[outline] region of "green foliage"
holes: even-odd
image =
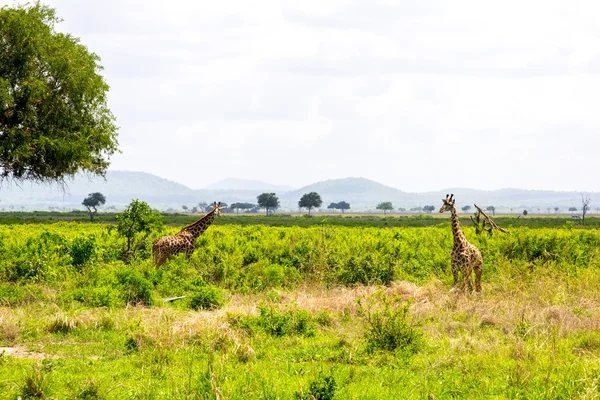
[[[260,306],[260,315],[256,321],[257,325],[261,328],[268,334],[274,336],[296,335],[313,336],[315,333],[315,323],[310,313],[306,310],[296,308],[282,311],[273,306]]]
[[[31,370],[27,373],[25,377],[24,382],[21,388],[21,395],[23,399],[43,399],[47,397],[49,390],[49,382],[45,374],[36,363]]]
[[[319,194],[315,192],[311,192],[303,195],[297,205],[301,208],[307,208],[310,216],[310,212],[312,208],[319,208],[322,204],[322,200]]]
[[[306,310],[293,307],[281,309],[273,305],[265,305],[263,304],[259,306],[260,316],[244,315],[228,315],[229,323],[234,327],[245,331],[249,334],[259,331],[263,332],[270,336],[279,337],[283,336],[298,335],[308,337],[314,336],[316,332],[316,323],[314,318],[310,312]]]
[[[299,392],[295,392],[294,398],[298,400],[333,400],[335,396],[337,385],[335,379],[333,375],[321,375],[310,382],[308,393]]]
[[[280,204],[279,200],[275,193],[261,193],[257,198],[258,207],[265,208],[266,212],[266,215],[269,215],[269,209],[273,210],[278,208]]]
[[[124,301],[128,304],[132,304],[153,305],[152,293],[154,288],[151,282],[142,275],[139,271],[127,269],[119,272],[117,278]]]
[[[359,314],[363,316],[366,326],[365,337],[368,350],[380,350],[393,351],[398,349],[406,354],[414,354],[421,348],[423,334],[417,329],[415,324],[411,320],[409,308],[411,304],[403,302],[399,297],[391,298],[382,292],[368,300],[366,306],[362,301],[358,300],[358,304]]]
[[[37,2],[15,7],[1,7],[0,12],[0,97],[0,130],[2,137],[0,144],[0,178],[51,182],[62,181],[65,176],[72,176],[80,169],[96,174],[104,174],[109,164],[108,158],[117,151],[117,130],[113,116],[107,106],[107,94],[109,87],[99,73],[101,69],[98,56],[91,52],[75,37],[55,31],[55,26],[59,21],[54,9]]]
[[[150,233],[154,230],[159,230],[162,226],[162,215],[157,211],[153,211],[145,201],[133,200],[130,204],[117,218],[118,222],[117,226],[117,230],[126,240],[126,246],[123,252],[123,256],[126,262],[130,262],[137,253],[143,253],[147,244],[147,240]]]
[[[70,253],[72,260],[72,265],[78,268],[83,266],[91,260],[95,254],[96,244],[96,240],[94,235],[90,235],[87,237],[78,237],[73,240],[71,244]]]
[[[225,302],[222,291],[220,288],[213,286],[205,286],[196,289],[190,300],[190,305],[194,310],[203,309],[217,309],[222,307]]]

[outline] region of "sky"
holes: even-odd
[[[230,176],[298,187],[332,178],[365,177],[411,193],[454,187],[485,189],[514,188],[587,191],[600,191],[600,23],[600,2],[536,0],[499,2],[423,0],[418,1],[352,0],[255,1],[141,0],[45,0],[64,21],[57,28],[80,38],[90,51],[100,55],[104,78],[111,87],[108,104],[117,120],[121,153],[112,158],[111,169],[145,171],[198,189]]]

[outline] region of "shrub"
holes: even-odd
[[[122,286],[120,288],[122,299],[128,304],[136,304],[151,305],[153,304],[152,297],[153,286],[151,282],[143,277],[139,271],[133,270],[125,270],[117,274],[118,283]]]
[[[222,292],[218,287],[212,286],[203,286],[205,287],[200,287],[195,291],[190,300],[190,305],[194,310],[203,309],[214,309],[221,308],[225,301]]]
[[[315,334],[315,323],[309,311],[301,309],[294,309],[281,311],[272,306],[260,306],[260,314],[257,318],[256,323],[261,328],[268,334],[273,336],[298,335],[311,336]]]
[[[48,381],[43,373],[36,364],[31,371],[26,374],[23,386],[21,388],[21,392],[22,398],[27,399],[42,399],[47,397],[48,391]]]
[[[125,247],[122,254],[124,260],[129,264],[137,253],[142,253],[148,247],[146,242],[150,233],[154,230],[162,229],[162,215],[157,211],[153,211],[145,201],[133,200],[127,208],[122,213],[117,216],[118,223],[117,230],[126,240]]]
[[[410,320],[409,308],[409,304],[396,297],[392,299],[381,292],[371,298],[367,305],[363,305],[362,300],[358,300],[358,308],[359,314],[364,318],[366,325],[366,330],[364,334],[366,341],[367,349],[371,351],[376,349],[391,351],[399,349],[410,354],[417,352],[420,348],[422,343],[422,334]]]
[[[89,235],[87,238],[83,237],[78,237],[73,240],[71,244],[70,253],[72,260],[72,265],[76,267],[80,267],[84,265],[89,262],[91,258],[95,255],[95,251],[96,247],[95,240],[96,240],[94,235]]]
[[[332,374],[325,376],[320,376],[315,379],[310,383],[308,393],[299,392],[295,392],[294,397],[298,400],[333,400],[335,395],[336,389],[336,382]]]

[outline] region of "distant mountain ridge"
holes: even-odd
[[[447,193],[454,193],[458,208],[475,203],[482,207],[493,205],[499,210],[511,210],[526,209],[545,212],[558,206],[564,212],[570,207],[581,208],[581,194],[577,192],[561,192],[542,190],[504,189],[489,191],[465,188],[454,188],[422,193],[410,193],[364,178],[354,177],[321,181],[293,190],[282,190],[290,187],[282,185],[273,185],[260,181],[229,178],[196,191],[184,185],[145,172],[119,171],[107,171],[106,179],[81,175],[68,182],[68,189],[65,194],[55,186],[41,185],[26,183],[19,187],[0,186],[0,209],[30,209],[45,210],[52,206],[67,209],[82,209],[81,202],[91,192],[102,192],[107,198],[106,207],[124,208],[133,199],[140,199],[161,210],[180,210],[183,204],[191,208],[201,202],[223,201],[228,203],[239,202],[256,203],[257,195],[266,191],[275,192],[280,199],[282,211],[298,211],[298,200],[303,194],[314,191],[321,195],[324,210],[331,202],[347,201],[355,211],[373,210],[378,203],[390,200],[396,209],[400,207],[407,209],[429,205],[438,206]],[[593,211],[600,200],[600,193],[590,193]]]

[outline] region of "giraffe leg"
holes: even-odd
[[[482,260],[478,260],[475,265],[474,267],[475,277],[475,288],[476,292],[481,292],[481,286],[482,266]]]
[[[185,251],[185,253],[187,261],[189,261],[191,257],[192,256],[195,249],[192,245],[191,247],[188,247]]]
[[[456,289],[458,286],[458,279],[459,267],[458,263],[453,260],[451,262],[451,267],[454,281],[453,285],[453,289]]]
[[[463,270],[463,289],[466,289],[467,293],[471,293],[473,291],[472,276],[472,268],[469,266],[465,266]]]

